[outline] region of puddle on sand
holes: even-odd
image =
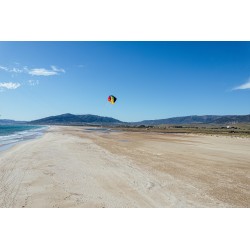
[[[121,140],[117,140],[120,142],[131,142],[129,140],[123,139]]]
[[[116,132],[120,132],[117,130],[106,128],[86,128],[85,127],[84,132],[92,133],[90,132],[100,132],[105,133]]]

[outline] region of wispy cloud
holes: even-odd
[[[6,82],[2,82],[4,83],[0,83],[0,89],[3,89],[1,90],[6,89],[13,89],[11,90],[16,89],[22,85],[20,83]]]
[[[38,85],[39,83],[39,81],[37,80],[28,80],[28,84],[32,86]]]
[[[52,65],[51,67],[53,71],[58,72],[66,73],[65,72],[65,70],[61,68],[59,68],[55,66]]]
[[[28,72],[30,75],[37,76],[48,76],[57,75],[58,73],[56,71],[50,70],[43,68],[36,68],[34,69],[28,70]]]
[[[61,68],[57,68],[59,67],[53,65],[50,69],[42,68],[36,68],[30,69],[26,66],[17,68],[18,67],[12,67],[12,68],[0,65],[0,70],[2,70],[11,73],[26,73],[33,76],[47,76],[58,75],[61,73],[65,73],[65,70]]]
[[[8,71],[8,68],[0,65],[0,69],[6,71]]]
[[[47,76],[58,75],[60,71],[61,72],[65,73],[65,70],[60,68],[58,68],[55,66],[51,66],[51,69],[39,68],[32,69],[28,70],[28,72],[30,75],[37,76]]]
[[[246,83],[241,85],[234,88],[232,89],[235,90],[241,90],[250,89],[250,80]]]
[[[80,64],[82,65],[77,65],[77,67],[82,68],[86,67],[85,66],[85,65]]]
[[[17,68],[13,68],[9,70],[9,72],[20,73],[21,73],[25,70]]]
[[[16,67],[12,68],[9,68],[4,66],[0,66],[0,70],[3,70],[7,72],[16,73],[21,73],[25,70],[17,68]]]

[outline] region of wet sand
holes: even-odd
[[[250,138],[241,138],[218,136],[175,134],[168,134],[103,130],[83,127],[51,127],[41,138],[19,144],[5,151],[0,153],[0,207],[139,207],[250,207]]]

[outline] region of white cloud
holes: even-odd
[[[34,86],[39,84],[39,81],[37,80],[28,80],[29,85]]]
[[[58,72],[62,72],[65,73],[65,70],[60,68],[58,68],[55,66],[51,66],[51,69],[39,68],[37,68],[29,70],[28,71],[29,74],[35,76],[47,76],[58,75]]]
[[[4,83],[0,83],[0,89],[5,89],[3,88],[8,89],[16,89],[22,85],[20,83],[6,82],[2,82]]]
[[[63,69],[57,68],[57,67],[52,65],[51,67],[53,71],[57,72],[61,72],[65,73],[65,70]]]
[[[22,69],[14,68],[13,68],[9,70],[9,72],[20,73],[24,72],[23,71]]]
[[[28,73],[28,71],[29,71],[27,66],[25,66],[24,65],[23,70]]]
[[[29,74],[35,76],[47,76],[58,75],[58,73],[56,71],[44,69],[45,68],[35,68],[37,69],[32,69],[28,71]]]
[[[18,73],[22,73],[23,71],[23,69],[15,68],[16,67],[12,68],[9,68],[4,66],[0,66],[0,69],[6,71],[7,72]]]
[[[250,89],[250,81],[246,83],[241,85],[234,88],[232,89],[235,90],[241,90]]]
[[[56,66],[51,66],[51,69],[40,68],[36,68],[30,69],[26,66],[22,67],[23,68],[18,68],[16,67],[10,68],[3,66],[0,65],[0,70],[2,70],[11,73],[26,73],[33,76],[46,76],[59,75],[59,73],[65,73],[65,70]]]
[[[0,66],[0,69],[6,71],[8,71],[8,68],[3,66]]]

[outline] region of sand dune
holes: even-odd
[[[112,131],[78,127],[51,127],[43,137],[17,145],[10,149],[0,153],[0,207],[250,207],[250,138],[239,138],[193,135],[185,135]]]

